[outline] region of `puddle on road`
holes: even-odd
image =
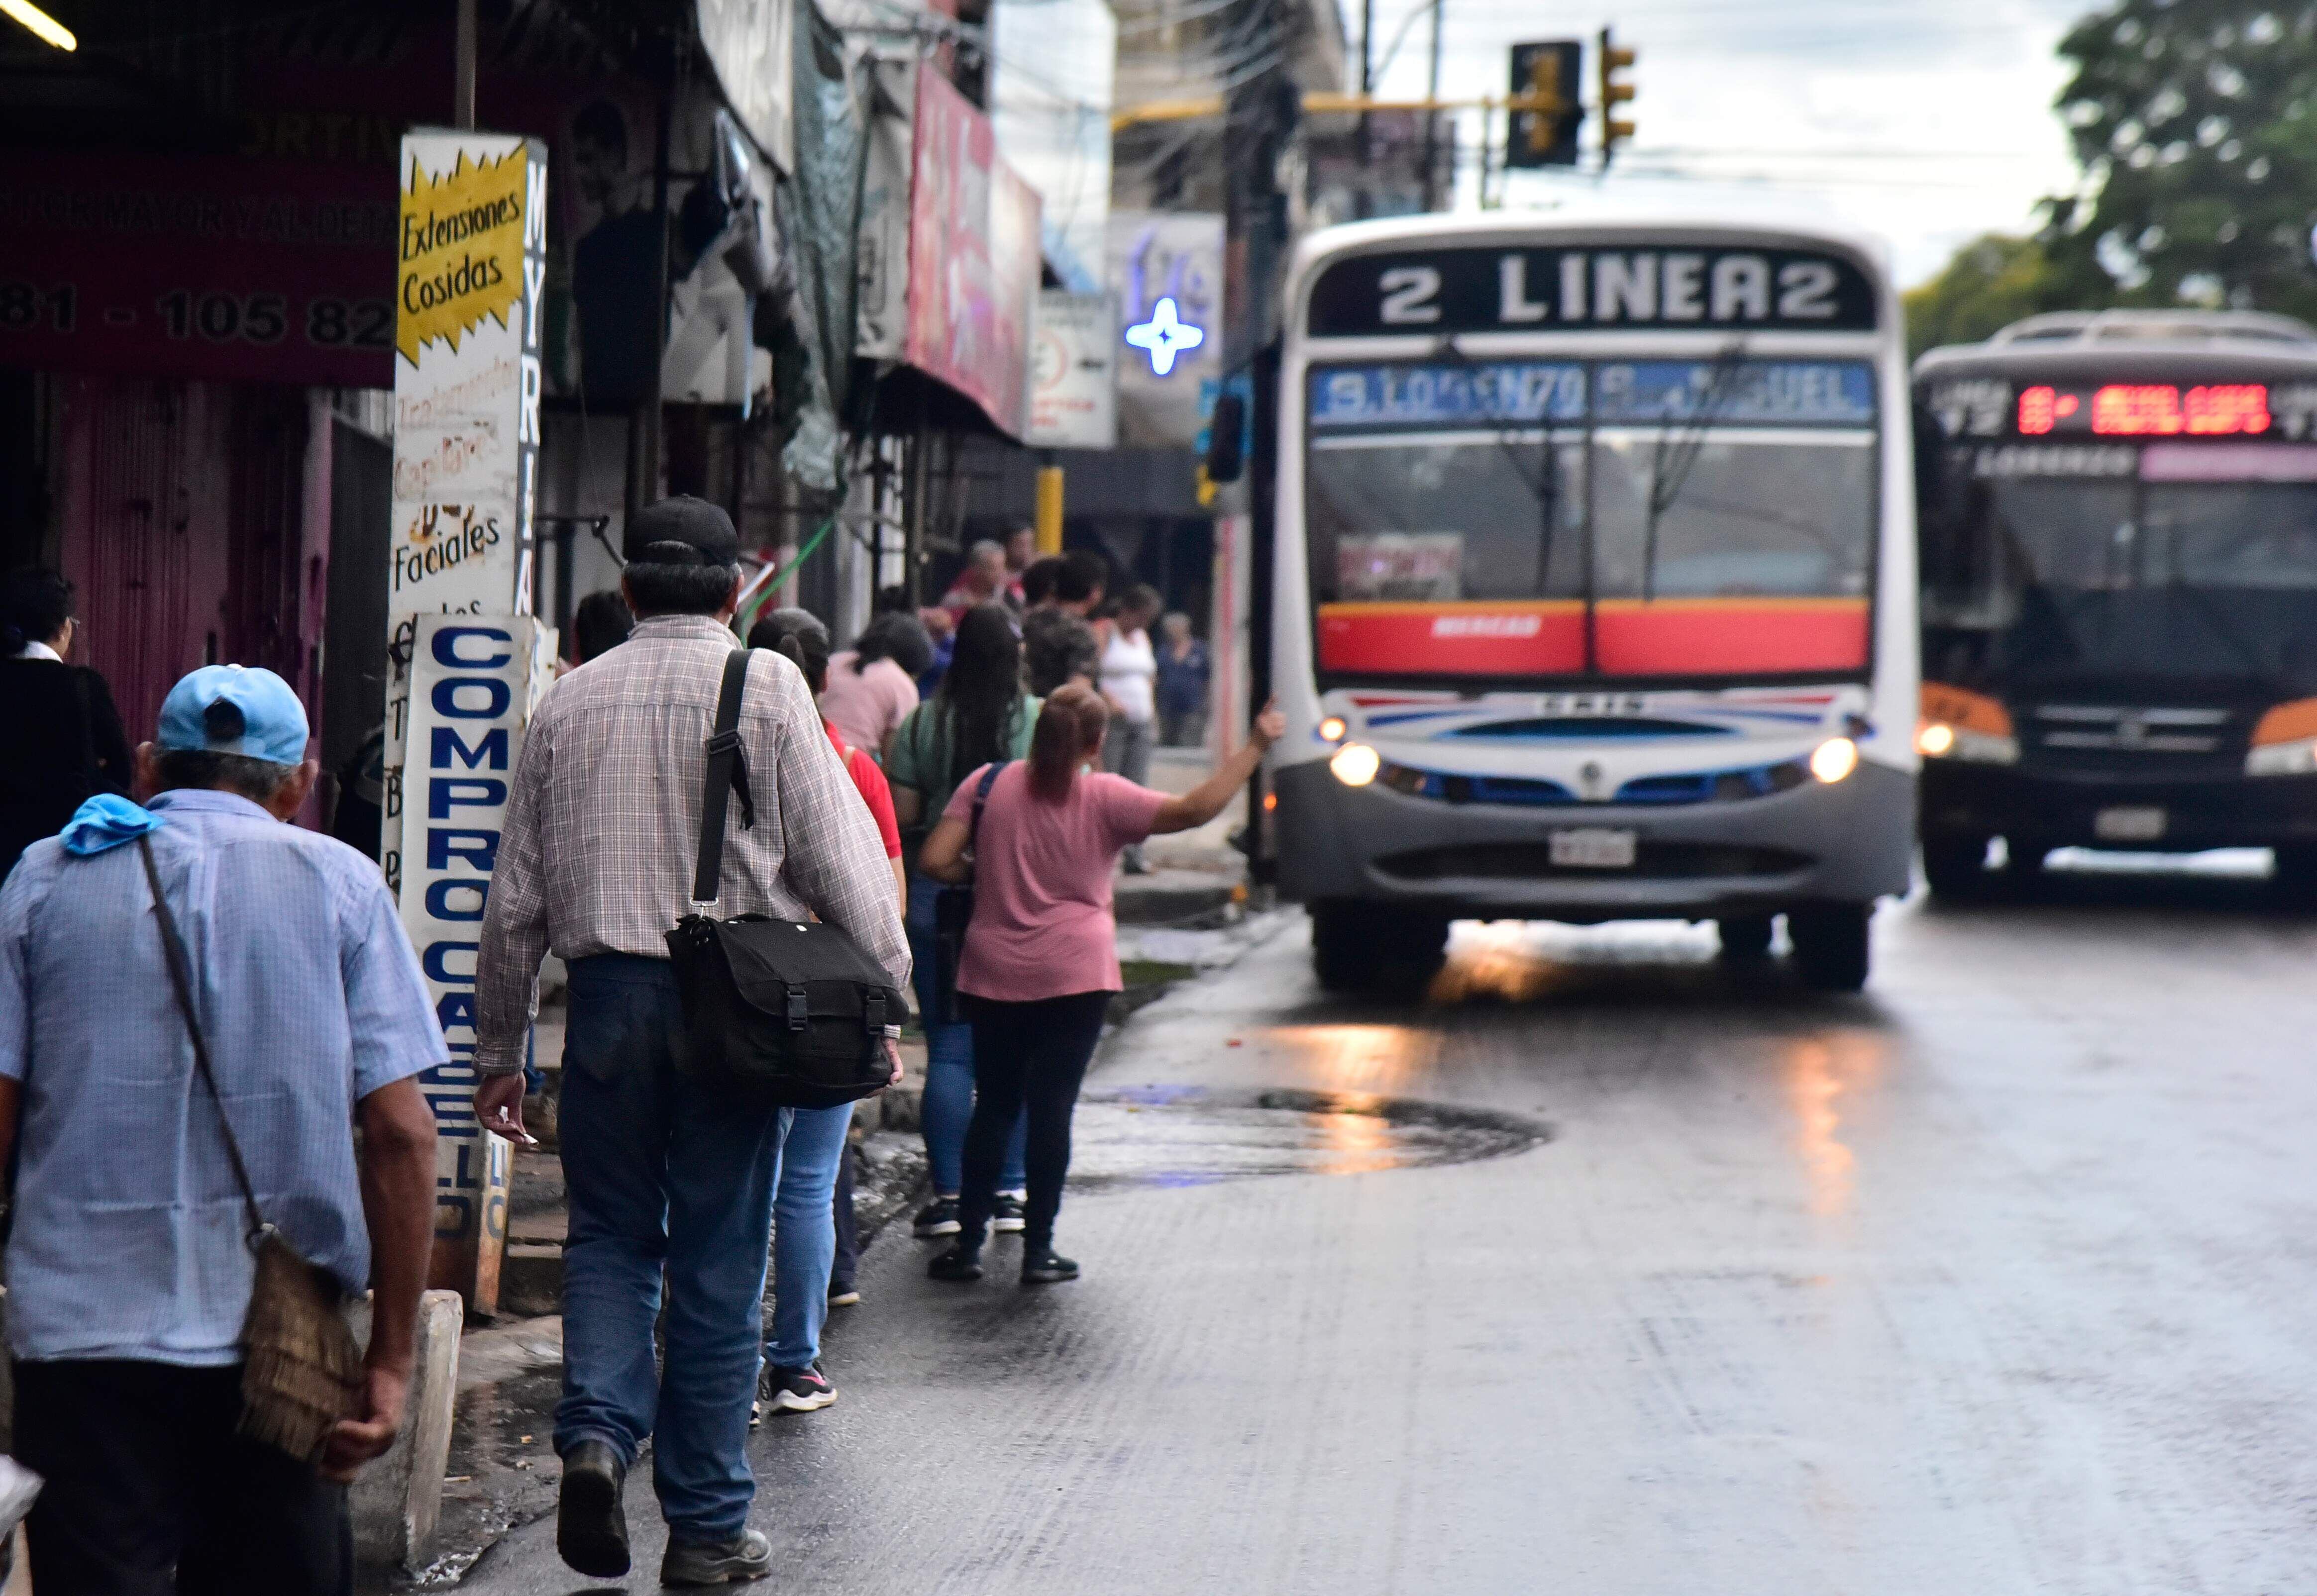
[[[561,1386],[560,1369],[547,1367],[461,1390],[456,1400],[451,1452],[453,1472],[445,1481],[437,1538],[439,1559],[421,1573],[396,1575],[367,1568],[358,1588],[367,1596],[384,1592],[443,1591],[455,1588],[507,1531],[552,1511],[561,1467],[551,1446],[552,1410]]]
[[[1519,1153],[1550,1139],[1546,1125],[1515,1116],[1360,1093],[1329,1093],[1282,1090],[1244,1094],[1212,1093],[1192,1088],[1156,1086],[1082,1099],[1074,1120],[1070,1186],[1096,1190],[1138,1186],[1198,1186],[1232,1179],[1300,1173],[1348,1174],[1469,1162]]]
[[[1291,1090],[1221,1093],[1194,1087],[1154,1085],[1082,1099],[1074,1119],[1071,1187],[1096,1190],[1200,1186],[1230,1180],[1286,1174],[1348,1174],[1463,1163],[1520,1153],[1550,1140],[1550,1127],[1531,1119],[1361,1092],[1321,1092]],[[452,1476],[445,1484],[437,1564],[414,1577],[364,1570],[363,1596],[456,1588],[511,1529],[551,1512],[560,1470],[549,1442],[560,1371],[541,1368],[461,1392],[454,1422]]]

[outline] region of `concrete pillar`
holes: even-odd
[[[451,1440],[463,1312],[459,1294],[445,1289],[425,1292],[419,1312],[413,1374],[401,1431],[388,1453],[364,1468],[352,1488],[351,1502],[356,1559],[362,1564],[417,1571],[432,1560]],[[354,1315],[356,1339],[367,1342],[370,1308],[366,1299]]]

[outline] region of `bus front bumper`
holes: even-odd
[[[1814,782],[1761,798],[1674,806],[1454,804],[1405,794],[1379,783],[1351,789],[1335,779],[1322,761],[1279,771],[1275,830],[1280,891],[1292,901],[1355,900],[1457,917],[1547,919],[1582,923],[1635,918],[1713,918],[1774,913],[1812,904],[1861,904],[1909,890],[1914,830],[1915,778],[1867,762],[1832,786]],[[1633,832],[1637,841],[1633,867],[1610,869],[1555,865],[1551,859],[1553,833],[1596,828]]]
[[[2162,780],[2126,780],[2106,774],[2082,775],[1947,761],[1925,761],[1921,786],[1922,825],[1926,835],[1977,838],[2002,835],[2012,842],[2043,847],[2081,846],[2181,852],[2223,847],[2317,846],[2317,775],[2207,778]],[[2102,814],[2119,810],[2161,811],[2161,834],[2132,841],[2103,834]]]

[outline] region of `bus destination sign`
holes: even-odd
[[[1568,362],[1505,361],[1452,365],[1415,362],[1325,369],[1311,373],[1310,425],[1316,431],[1391,425],[1445,425],[1582,421],[1586,412],[1586,370],[1581,365]]]
[[[2021,388],[2017,399],[2016,429],[2023,436],[2061,435],[2130,436],[2196,435],[2201,436],[2258,435],[2268,432],[2271,424],[2268,386],[2257,383],[2214,384],[2189,387],[2169,384],[2132,383],[2084,388],[2036,385]]]
[[[1939,375],[1918,385],[1917,395],[1947,439],[2125,440],[2143,438],[2306,440],[2317,437],[2317,381],[2264,381],[2191,370],[2171,381],[2073,379],[2039,380],[2038,376]]]
[[[1455,364],[1419,361],[1317,367],[1311,373],[1309,425],[1314,433],[1374,429],[1566,424],[1659,424],[1700,421],[1714,425],[1867,426],[1876,419],[1874,367],[1867,361],[1476,361]]]
[[[1543,248],[1464,246],[1353,255],[1324,269],[1311,291],[1307,329],[1313,336],[1617,329],[1810,331],[1872,331],[1878,323],[1875,289],[1865,272],[1845,257],[1831,254],[1776,249],[1588,246]]]

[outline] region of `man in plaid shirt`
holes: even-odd
[[[690,906],[706,756],[739,586],[737,533],[720,508],[682,496],[647,507],[626,528],[624,593],[638,622],[627,641],[562,678],[541,702],[517,762],[481,936],[478,972],[478,1112],[488,1129],[521,1136],[522,1069],[541,956],[550,949],[569,965],[569,1003],[559,1131],[570,1208],[565,1283],[565,1378],[554,1442],[565,1463],[558,1547],[577,1571],[611,1579],[629,1570],[623,1477],[647,1437],[655,1437],[655,1485],[670,1532],[663,1583],[706,1584],[765,1578],[773,1565],[767,1538],[745,1524],[755,1485],[744,1447],[757,1378],[771,1205],[786,1120],[781,1110],[747,1109],[679,1074],[672,1052],[684,1021],[664,937]],[[903,987],[910,964],[890,868],[874,824],[833,750],[801,673],[780,655],[753,655],[739,725],[756,816],[751,828],[731,807],[718,913],[820,919],[845,931]],[[653,1339],[664,1271],[669,1297],[664,1372],[656,1372]],[[898,1027],[887,1039],[899,1079]]]

